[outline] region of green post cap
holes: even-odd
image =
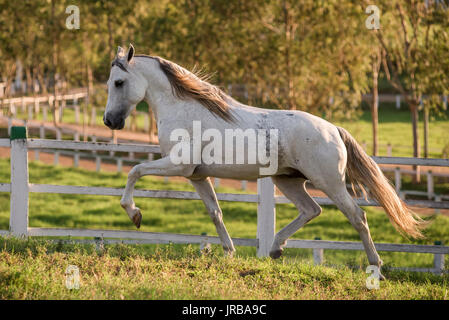
[[[207,233],[206,232],[202,232],[201,235],[202,236],[207,236]]]
[[[20,126],[12,126],[11,129],[10,136],[10,140],[21,139],[27,139],[27,134],[26,127]]]
[[[434,245],[442,245],[442,241],[436,241],[435,240]]]
[[[315,237],[314,240],[321,240],[321,238],[319,237]]]

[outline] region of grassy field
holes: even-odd
[[[427,274],[399,273],[388,269],[392,267],[432,267],[434,255],[380,252],[389,281],[381,283],[381,290],[368,291],[364,285],[367,262],[364,252],[328,250],[324,253],[326,264],[340,267],[312,267],[312,251],[307,249],[285,249],[285,255],[278,261],[255,259],[255,248],[238,247],[235,259],[224,259],[220,246],[212,246],[212,254],[205,257],[197,256],[198,246],[110,246],[104,254],[97,255],[91,247],[55,245],[38,242],[23,242],[7,239],[0,246],[0,298],[234,298],[334,298],[338,299],[393,298],[440,299],[447,298],[448,276],[438,277]],[[30,227],[100,228],[134,230],[133,225],[121,208],[117,197],[39,194],[32,193],[30,199]],[[217,235],[201,201],[191,200],[139,199],[135,201],[143,211],[142,231],[169,232]],[[38,163],[30,163],[30,182],[69,185],[123,187],[126,181],[125,174],[99,173],[79,169],[55,167]],[[383,211],[375,208],[366,208],[372,235],[375,242],[431,244],[438,240],[449,244],[449,217],[438,216],[426,231],[427,239],[412,241],[403,238],[394,230]],[[321,215],[295,234],[293,238],[351,241],[359,241],[358,235],[341,213],[332,206],[327,206]],[[222,202],[225,223],[232,237],[256,238],[256,204]],[[137,188],[194,191],[188,183],[176,182],[165,183],[162,179],[146,177],[138,181]],[[83,286],[79,291],[67,291],[63,282],[65,266],[72,262],[81,268]],[[277,205],[277,231],[288,223],[298,214],[292,205]],[[9,229],[9,194],[0,193],[0,229]],[[9,160],[0,159],[0,182],[9,182]],[[218,192],[242,192],[234,189],[219,188]]]
[[[412,144],[413,144],[411,119],[409,110],[404,105],[398,111],[392,103],[382,103],[379,108],[379,155],[387,155],[387,144],[392,144],[392,156],[413,156]],[[439,116],[435,115],[431,115],[429,127],[429,157],[441,158],[445,147],[449,149],[449,141],[446,136],[449,131],[448,110],[443,115]],[[372,136],[371,115],[369,111],[364,111],[359,119],[352,121],[336,121],[335,124],[344,127],[360,142],[366,142],[368,154],[372,154]],[[423,116],[420,112],[419,133],[421,148],[421,156],[423,156],[424,136],[424,131]]]
[[[449,277],[426,274],[411,274],[400,272],[384,272],[389,280],[381,282],[378,290],[368,290],[365,285],[367,275],[362,270],[352,270],[346,267],[334,268],[312,265],[285,258],[278,261],[239,256],[230,259],[215,250],[206,255],[199,255],[197,248],[190,246],[158,246],[145,249],[122,245],[109,246],[103,251],[96,251],[94,246],[51,244],[40,241],[22,241],[0,238],[0,299],[349,299],[448,299]],[[80,288],[69,290],[65,287],[65,271],[68,265],[77,265],[80,271]]]

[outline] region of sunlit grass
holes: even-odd
[[[441,276],[429,274],[419,274],[389,271],[384,272],[388,280],[381,282],[378,290],[367,290],[366,285],[367,274],[363,270],[351,269],[346,267],[332,268],[321,266],[314,266],[309,263],[296,261],[286,258],[276,260],[239,256],[232,258],[225,258],[215,246],[208,255],[200,255],[195,246],[147,246],[146,248],[123,245],[106,245],[105,249],[99,251],[92,245],[50,243],[34,240],[26,241],[0,238],[0,299],[346,299],[447,299],[449,275]],[[79,289],[67,290],[65,270],[70,264],[79,267]]]

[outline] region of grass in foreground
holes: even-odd
[[[0,299],[352,299],[448,299],[449,279],[448,274],[442,277],[429,274],[418,274],[388,271],[384,272],[388,279],[380,283],[380,288],[376,290],[368,290],[365,285],[367,274],[362,270],[352,270],[346,267],[332,268],[301,263],[285,258],[276,261],[239,256],[232,258],[223,257],[220,250],[215,246],[208,255],[200,255],[197,246],[147,246],[146,251],[139,247],[118,244],[105,247],[104,251],[97,252],[94,246],[86,245],[51,243],[35,240],[21,240],[0,238]],[[68,265],[76,265],[80,271],[80,288],[70,290],[65,287],[66,276],[65,272]]]

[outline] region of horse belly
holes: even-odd
[[[242,180],[251,180],[256,179],[260,177],[260,165],[237,164],[227,165],[214,164],[209,165],[200,165],[196,168],[194,172],[193,177],[201,178],[206,177],[212,177],[233,179]]]

